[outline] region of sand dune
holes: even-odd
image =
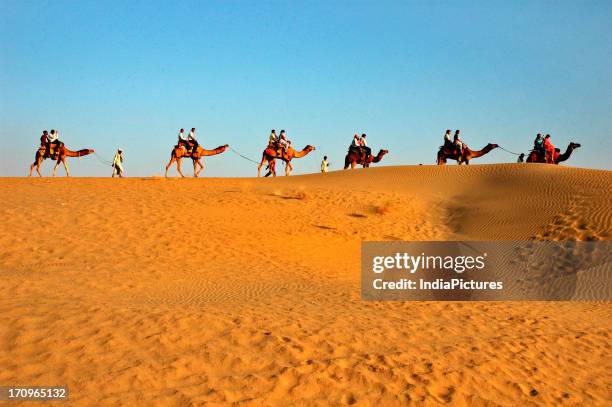
[[[604,405],[609,404],[612,366],[609,352],[612,309],[609,303],[579,302],[498,303],[362,302],[359,287],[360,240],[610,240],[612,213],[609,194],[612,184],[612,172],[552,166],[506,164],[463,167],[389,167],[272,179],[33,179],[1,179],[0,236],[0,385],[69,385],[72,404],[81,405],[275,405],[297,404],[416,405]]]

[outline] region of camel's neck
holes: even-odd
[[[377,163],[381,161],[381,160],[384,156],[384,153],[380,152],[378,152],[380,153],[373,158],[373,163]]]
[[[216,148],[211,150],[207,150],[203,148],[200,148],[198,152],[200,156],[209,156],[216,155],[222,153],[226,150],[227,146],[220,146]]]
[[[564,153],[559,155],[557,158],[557,163],[565,161],[570,157],[573,151],[573,149],[571,145],[569,145]]]
[[[468,154],[470,158],[476,158],[484,155],[491,151],[494,148],[490,145],[488,145],[483,148],[484,149],[478,150],[470,150],[468,147]]]
[[[300,158],[306,156],[312,150],[308,149],[304,149],[300,151],[298,151],[294,150],[293,158]]]
[[[89,149],[83,149],[76,151],[69,150],[68,148],[64,148],[64,155],[68,157],[79,157],[88,155],[92,153],[93,151]]]

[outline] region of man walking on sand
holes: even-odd
[[[323,160],[321,164],[321,172],[324,174],[328,172],[328,166],[330,165],[327,160],[327,156],[324,156]]]
[[[113,172],[112,177],[115,177],[116,174],[119,177],[123,177],[124,169],[123,171],[122,163],[123,161],[122,150],[120,147],[114,157],[112,165],[113,169]]]

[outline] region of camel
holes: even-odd
[[[165,175],[167,178],[168,170],[175,161],[177,165],[177,170],[182,177],[185,177],[181,170],[181,158],[191,158],[193,162],[194,173],[194,177],[197,178],[204,167],[200,160],[200,157],[216,155],[224,152],[229,146],[227,143],[212,150],[207,150],[200,146],[198,146],[195,152],[189,153],[187,149],[183,146],[176,145],[172,151],[170,161],[166,167],[165,171]]]
[[[357,165],[361,165],[365,168],[368,168],[371,163],[376,163],[380,162],[384,155],[388,154],[388,150],[381,149],[376,156],[368,155],[363,161],[360,153],[354,149],[349,149],[349,150],[345,158],[345,163],[344,168],[345,170],[349,168],[354,169]]]
[[[285,162],[285,175],[289,176],[293,168],[290,161],[294,158],[300,158],[305,156],[315,150],[315,146],[307,145],[300,151],[295,150],[293,147],[289,147],[280,157],[278,150],[269,144],[262,154],[262,159],[258,167],[258,177],[260,177],[261,169],[266,161],[268,171],[266,177],[270,175],[276,176],[275,166],[277,158]]]
[[[57,169],[61,162],[64,166],[67,176],[70,176],[69,168],[66,162],[66,157],[79,157],[88,155],[94,153],[94,149],[83,149],[76,151],[69,150],[62,142],[58,147],[50,146],[48,151],[44,145],[40,147],[35,154],[35,159],[30,168],[29,176],[32,176],[33,169],[35,168],[39,177],[43,177],[39,169],[43,161],[48,158],[57,161],[53,169],[53,177],[55,177]]]
[[[479,150],[472,150],[465,146],[464,145],[463,153],[459,156],[453,146],[441,146],[438,152],[437,157],[437,165],[445,165],[447,160],[447,159],[451,159],[456,160],[459,165],[463,163],[468,164],[471,159],[480,157],[486,154],[492,150],[499,147],[497,144],[488,143],[483,149]]]
[[[572,142],[570,142],[564,154],[560,154],[560,149],[556,148],[555,150],[555,154],[553,158],[553,163],[558,165],[560,163],[567,160],[571,155],[574,149],[581,147],[581,144]],[[529,155],[526,161],[528,163],[546,163],[545,155],[540,153],[538,150],[532,150]]]

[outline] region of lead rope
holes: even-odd
[[[503,147],[498,145],[499,148],[511,154],[517,155],[517,156],[521,154],[522,153],[516,153],[508,150]]]
[[[230,150],[242,158],[247,160],[256,164],[258,164],[260,163],[242,154],[231,147],[229,147]]]
[[[98,160],[106,165],[108,165],[112,166],[114,164],[110,161],[106,160],[102,157],[96,152],[92,153],[95,155]]]

